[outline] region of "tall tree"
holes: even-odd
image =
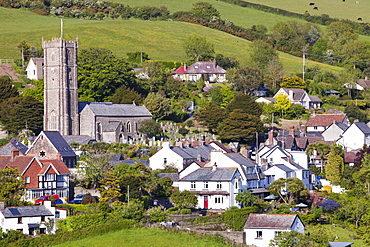
[[[198,201],[198,200],[195,194],[189,191],[185,190],[186,191],[176,191],[172,194],[170,198],[173,203],[181,209],[184,208],[194,207],[197,205]]]
[[[253,64],[260,69],[263,70],[266,68],[270,60],[279,58],[278,55],[277,51],[269,44],[268,44],[263,41],[259,40],[254,40],[251,45],[251,49],[250,58]]]
[[[161,119],[170,114],[170,100],[158,93],[149,93],[147,97],[144,101],[144,104],[149,111],[153,116],[153,118],[157,119]]]
[[[40,102],[43,103],[44,101],[44,80],[42,79],[40,80],[31,80],[31,84],[32,82],[35,86],[35,87],[28,89],[23,92],[22,96],[30,96],[34,98]]]
[[[185,52],[187,56],[191,61],[191,62],[200,61],[207,61],[213,58],[214,54],[214,46],[212,43],[208,42],[206,38],[201,36],[195,35],[191,35],[185,40],[183,45]]]
[[[292,106],[292,102],[289,100],[287,95],[279,94],[275,99],[275,105],[276,109],[280,112],[282,117],[286,114],[287,110]]]
[[[263,77],[259,69],[255,69],[247,67],[246,68],[237,70],[229,79],[229,82],[234,85],[235,90],[244,93],[242,94],[247,94],[252,95],[255,90],[261,85],[263,81]]]
[[[118,200],[122,195],[120,191],[119,181],[112,171],[105,174],[105,176],[98,182],[100,183],[100,187],[99,189],[101,193],[101,198],[98,200],[103,202],[107,202],[110,204]]]
[[[87,164],[81,167],[82,173],[84,177],[84,178],[81,182],[83,187],[86,188],[92,189],[96,189],[100,187],[100,182],[106,175],[107,174],[113,170],[113,169],[112,165],[108,162],[108,157],[100,156],[102,157],[90,158],[87,163]]]
[[[217,20],[220,18],[220,14],[218,10],[217,9],[213,7],[213,5],[207,2],[198,2],[194,3],[192,8],[191,11],[195,17],[201,18],[207,21],[212,21]]]
[[[253,206],[257,204],[258,204],[258,197],[254,196],[250,191],[251,190],[246,190],[241,193],[238,193],[235,198],[235,200],[241,203],[243,208],[246,207]]]
[[[0,103],[5,100],[10,98],[19,96],[18,90],[17,89],[11,82],[9,78],[4,77],[0,77]]]
[[[278,195],[286,204],[290,204],[301,197],[307,196],[307,191],[303,183],[300,179],[296,178],[289,178],[287,179],[281,178],[277,180],[276,180],[270,184],[270,185],[267,189],[271,192]]]
[[[280,82],[280,87],[283,88],[299,88],[303,89],[306,88],[306,85],[302,78],[299,77],[295,75],[291,77],[284,77],[281,83]]]
[[[266,69],[265,79],[267,83],[265,84],[269,84],[272,85],[272,89],[275,90],[279,86],[279,82],[280,82],[284,75],[284,70],[282,65],[278,59],[276,58],[272,58],[274,59],[270,59],[267,65],[265,71]]]
[[[219,124],[217,131],[220,137],[224,141],[234,141],[242,143],[246,143],[250,144],[254,143],[256,133],[263,133],[264,131],[263,125],[261,121],[259,116],[249,114],[240,109],[234,109],[224,121]]]
[[[244,112],[254,116],[258,116],[259,117],[262,113],[262,107],[257,103],[255,101],[251,96],[244,94],[237,94],[231,102],[227,105],[226,109],[229,113],[236,109],[240,109],[244,111]]]
[[[326,177],[332,184],[337,185],[340,183],[342,176],[344,172],[344,163],[343,159],[340,155],[336,154],[335,150],[331,150],[329,153],[327,162],[325,168],[325,173]]]
[[[344,44],[352,40],[356,40],[358,39],[358,35],[354,32],[353,28],[348,24],[343,22],[333,22],[329,24],[326,30],[327,36],[328,39],[335,44],[343,45]]]
[[[138,130],[142,133],[151,136],[159,136],[164,133],[163,132],[160,123],[154,120],[142,120],[144,121],[140,121],[139,126],[140,126]]]
[[[133,89],[126,87],[128,86],[123,85],[117,89],[114,94],[110,97],[110,101],[113,103],[118,104],[131,104],[133,103],[138,104],[142,104],[144,100],[144,98],[137,92]]]
[[[134,86],[135,79],[135,75],[132,71],[132,69],[125,60],[117,58],[111,51],[105,49],[92,48],[85,50],[81,50],[79,53],[79,62],[78,64],[79,68],[78,72],[79,92],[80,101],[96,101],[101,102],[106,100],[113,95],[116,89],[123,85],[130,87]]]
[[[209,103],[209,104],[197,111],[194,116],[196,120],[200,122],[203,126],[207,127],[208,129],[211,133],[215,133],[217,132],[217,128],[220,122],[221,122],[227,117],[227,113],[225,109],[219,106],[212,103]]]
[[[25,182],[22,176],[17,168],[13,168],[7,167],[1,170],[0,171],[0,201],[3,201],[5,204],[5,206],[18,206],[22,204],[22,199],[21,199],[24,193],[25,186]]]

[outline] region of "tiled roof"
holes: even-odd
[[[199,61],[194,63],[186,69],[186,74],[224,74],[228,73],[223,69],[211,61]]]
[[[13,160],[11,156],[0,156],[0,168],[1,170],[5,168],[5,167],[18,168],[18,171],[19,169],[20,173],[23,173],[24,171],[31,162],[33,158],[34,157],[24,156],[16,156]]]
[[[291,228],[297,216],[296,214],[255,214],[251,213],[248,217],[248,218],[244,226],[244,228],[265,228],[269,229],[273,228],[278,229],[287,229],[287,230]]]
[[[55,160],[40,160],[41,164],[42,162],[43,168],[39,171],[38,175],[43,175],[50,169],[54,169],[57,174],[69,174],[71,173],[68,168],[63,161]]]
[[[305,149],[307,147],[308,143],[308,138],[306,137],[295,137],[296,144],[298,148],[303,149]]]
[[[134,104],[113,104],[109,102],[84,102],[83,104],[82,102],[80,109],[84,103],[85,107],[89,107],[96,117],[97,116],[117,116],[134,117],[132,116],[141,117],[151,117],[152,115],[147,109],[145,106],[138,106]]]
[[[358,157],[357,154],[358,153],[352,152],[344,152],[344,162],[347,163],[354,163],[356,158]]]
[[[75,153],[63,137],[58,131],[42,131],[42,132],[38,137],[36,140],[37,142],[38,138],[41,138],[41,135],[45,135],[46,137],[50,142],[56,149],[61,155],[63,157],[75,157],[76,155]],[[32,147],[29,149],[30,150]]]
[[[324,141],[323,137],[308,137],[308,139],[307,137],[308,141],[309,144],[313,143],[320,142]]]
[[[179,180],[181,181],[231,181],[234,175],[237,170],[237,168],[218,168],[218,166],[215,170],[212,168],[200,168],[196,170],[188,175]]]
[[[292,149],[292,148],[294,144],[294,137],[292,136],[286,135],[288,136],[277,136],[276,139],[281,142],[282,142],[282,147],[285,149]]]
[[[370,88],[370,80],[366,79],[359,79],[358,78],[357,83],[364,88]]]
[[[44,206],[42,205],[40,206],[34,206],[14,207],[7,207],[3,210],[1,210],[1,211],[5,218],[9,218],[28,217],[47,216],[53,216],[52,212]]]
[[[313,102],[322,102],[321,99],[317,96],[313,95],[309,95],[310,100]]]
[[[311,115],[306,124],[306,126],[310,127],[313,126],[328,126],[332,124],[333,122],[337,122],[342,123],[344,120],[346,116],[345,114],[318,114],[314,115]]]
[[[26,146],[20,142],[10,142],[0,147],[0,155],[11,155],[13,150],[20,150],[18,151],[22,154],[25,154],[28,149],[27,146]]]
[[[185,67],[184,66],[180,66],[180,67],[171,73],[171,75],[176,74],[184,74],[185,72]]]

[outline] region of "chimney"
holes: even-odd
[[[170,149],[170,143],[168,141],[164,141],[162,144],[163,149]]]
[[[305,133],[306,131],[306,126],[305,125],[301,125],[300,128],[301,133]]]
[[[212,167],[212,171],[216,171],[217,167],[216,161]]]
[[[214,70],[216,67],[216,59],[213,59]]]
[[[11,160],[14,160],[16,156],[19,156],[19,150],[17,149],[13,149],[11,153]]]
[[[201,155],[199,153],[197,156],[197,161],[201,161],[199,162],[203,161],[201,159]]]
[[[359,122],[359,120],[358,119],[354,119],[354,122]]]
[[[185,73],[187,69],[186,63],[184,63],[184,67],[183,65],[184,69]]]
[[[273,129],[271,129],[268,133],[268,145],[273,145]]]
[[[288,96],[290,100],[294,101],[293,100],[293,96],[294,96],[293,90],[290,89],[289,92],[289,96]]]
[[[4,210],[5,209],[4,202],[2,200],[0,203],[0,210]]]
[[[368,80],[368,78],[369,77],[365,76],[365,80]]]
[[[290,128],[292,129],[289,130],[289,135],[294,137],[295,131],[294,126]]]

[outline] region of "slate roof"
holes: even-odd
[[[275,166],[280,169],[286,172],[293,172],[294,170],[282,164],[276,164],[273,166]]]
[[[177,173],[160,173],[156,176],[160,179],[166,177],[170,178],[172,180],[170,181],[177,182],[179,181],[179,174]]]
[[[281,142],[282,142],[282,147],[285,149],[292,149],[292,148],[294,145],[294,139],[296,139],[292,136],[288,135],[286,136],[277,136],[276,139]]]
[[[315,115],[311,115],[308,120],[306,124],[306,126],[310,127],[313,126],[328,126],[332,124],[333,122],[337,122],[342,123],[346,117],[346,115],[344,114],[317,114]]]
[[[370,80],[366,79],[359,79],[358,78],[357,83],[364,88],[370,88]]]
[[[272,229],[287,229],[285,230],[291,229],[292,226],[296,217],[299,217],[295,214],[257,214],[251,213],[248,217],[248,218],[244,226],[244,228],[249,229],[259,228]]]
[[[298,148],[302,149],[306,149],[306,148],[308,144],[308,138],[306,137],[295,137],[296,144]]]
[[[213,61],[199,61],[194,63],[187,68],[185,72],[187,74],[225,74],[228,72],[222,68],[214,63]]]
[[[22,154],[24,155],[28,149],[29,148],[20,142],[10,142],[0,147],[0,155],[11,155],[13,150],[17,150]]]
[[[317,96],[313,95],[309,95],[310,100],[313,102],[322,102],[321,99]]]
[[[348,247],[352,246],[353,243],[354,245],[354,242],[330,242],[329,240],[328,244],[329,242],[329,247]]]
[[[152,117],[152,115],[147,109],[145,106],[138,106],[134,104],[113,104],[110,102],[79,102],[79,112],[81,112],[84,108],[85,107],[89,107],[95,116],[113,116],[138,117]]]
[[[5,218],[9,218],[28,217],[47,216],[53,216],[52,212],[44,206],[42,205],[40,206],[34,206],[14,207],[7,207],[3,210],[1,210],[1,212],[4,216]]]
[[[86,135],[65,135],[67,136],[63,136],[63,137],[69,145],[73,142],[78,143],[80,145],[84,144],[88,144],[96,140],[94,138],[93,140],[90,136]]]
[[[289,95],[289,91],[292,91],[293,93],[293,100],[296,101],[300,101],[302,98],[306,93],[307,92],[303,89],[293,88],[280,88],[288,95]],[[274,97],[278,96],[276,95],[276,93]]]
[[[181,181],[231,181],[235,174],[237,170],[237,168],[221,168],[217,167],[215,171],[213,168],[200,168],[196,170],[188,175],[179,180]]]
[[[237,163],[241,165],[243,165],[249,167],[255,167],[256,165],[257,164],[253,161],[245,157],[239,153],[227,153],[224,155],[226,155],[231,159]]]
[[[116,131],[120,124],[120,121],[112,121],[108,122],[108,125],[104,127],[106,128],[103,129],[103,132],[112,132]]]
[[[73,157],[77,155],[75,153],[63,137],[58,131],[42,131],[42,132],[48,139],[51,143],[63,157]],[[41,135],[40,133],[39,137]]]
[[[365,124],[367,123],[361,122],[354,122],[353,124],[359,128],[364,134],[370,134],[370,128]]]
[[[209,159],[209,155],[212,150],[214,150],[216,149],[209,145],[201,145],[203,146],[185,147],[170,147],[170,149],[180,156],[185,159],[196,159],[199,154],[202,160],[207,160]]]

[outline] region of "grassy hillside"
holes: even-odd
[[[223,247],[230,246],[221,243],[215,240],[211,240],[182,233],[167,232],[159,229],[134,229],[124,230],[102,235],[100,236],[87,238],[77,241],[73,241],[57,245],[59,247],[89,246],[100,247],[114,246],[137,247],[181,247],[185,246],[190,247]]]
[[[103,21],[72,19],[64,19],[64,38],[73,40],[78,36],[80,49],[92,47],[106,48],[113,51],[117,56],[124,57],[127,52],[139,51],[142,50],[149,54],[152,59],[163,61],[174,61],[179,62],[186,61],[186,56],[182,46],[183,41],[191,34],[199,34],[206,37],[211,42],[215,45],[216,52],[229,56],[235,57],[243,63],[248,56],[250,42],[246,40],[221,32],[193,24],[169,21],[153,21],[131,20],[112,20],[108,19]],[[41,47],[41,38],[49,39],[60,36],[60,18],[41,16],[26,10],[0,8],[0,16],[5,17],[1,19],[0,32],[3,36],[0,40],[0,58],[20,58],[20,53],[16,46],[23,40],[32,46]],[[280,53],[281,60],[284,66],[287,75],[300,72],[302,63],[301,59],[284,53]],[[313,66],[317,64],[325,70],[339,71],[341,68],[321,64],[309,61],[307,66]]]

